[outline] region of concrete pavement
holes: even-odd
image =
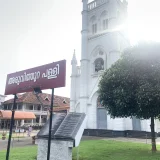
[[[24,133],[19,133],[21,134],[17,133],[18,134],[14,133],[12,134],[11,145],[10,147],[12,148],[15,147],[22,147],[26,146],[33,145],[32,142],[32,135],[33,136],[37,135],[38,131],[32,131],[31,136],[29,137],[28,137],[26,132]],[[5,140],[1,140],[0,138],[0,150],[5,150],[7,149],[8,139],[7,137]],[[24,136],[24,138],[18,138],[19,135],[20,137]]]
[[[18,138],[14,139],[12,139],[11,144],[10,148],[11,147],[12,148],[17,147],[21,147],[28,146],[32,145],[32,141],[31,137],[27,138],[19,138],[19,140],[18,142]],[[6,150],[7,149],[8,139],[4,140],[0,140],[0,150]]]

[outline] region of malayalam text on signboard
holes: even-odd
[[[34,88],[40,88],[41,90],[46,89],[50,89],[54,88],[63,87],[65,86],[66,74],[66,60],[62,60],[62,61],[55,62],[41,66],[13,73],[7,75],[7,78],[5,91],[5,95],[20,93],[33,91]]]

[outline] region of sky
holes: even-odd
[[[79,63],[80,58],[81,54],[81,18],[82,4],[81,0],[11,0],[0,0],[0,80],[0,94],[4,94],[6,79],[7,74],[10,73],[30,68],[42,65],[63,59],[67,59],[67,68],[66,87],[62,88],[55,88],[55,94],[57,95],[69,97],[70,95],[70,85],[71,65],[71,61],[74,49],[76,50],[76,55]],[[127,25],[129,37],[132,45],[139,40],[145,39],[150,40],[160,41],[160,17],[160,12],[159,8],[160,4],[159,0],[129,0],[128,11],[128,21]],[[51,93],[50,89],[43,92]]]

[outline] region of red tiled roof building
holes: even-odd
[[[16,101],[17,105],[15,109],[19,111],[32,112],[35,114],[36,118],[31,120],[16,120],[16,122],[15,122],[17,126],[30,125],[43,125],[46,121],[49,115],[49,111],[51,103],[51,95],[46,93],[42,93],[36,94],[33,92],[29,92],[22,94],[17,94],[18,98]],[[67,113],[69,110],[70,103],[70,99],[66,97],[58,96],[55,95],[54,98],[53,112],[63,112]],[[13,99],[9,99],[3,103],[3,110],[11,110],[13,106]],[[4,126],[4,125],[1,121],[1,128],[5,127]]]

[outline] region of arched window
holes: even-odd
[[[90,19],[91,29],[92,34],[96,34],[97,33],[97,29],[96,16],[92,16]]]
[[[108,28],[108,19],[103,19],[103,30],[109,29]]]
[[[97,58],[94,63],[94,65],[95,69],[94,67],[95,72],[97,72],[101,70],[104,70],[104,60],[101,58]]]
[[[101,29],[104,30],[108,29],[108,16],[107,11],[103,11],[100,17],[101,21]]]

